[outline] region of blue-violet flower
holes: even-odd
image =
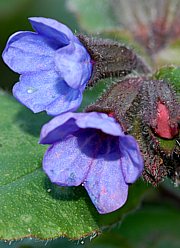
[[[14,96],[23,104],[36,113],[44,110],[51,115],[57,115],[64,112],[77,110],[82,100],[82,93],[87,83],[91,76],[92,66],[90,57],[86,49],[78,39],[67,26],[52,19],[39,17],[28,18],[35,32],[25,31],[14,33],[9,39],[3,53],[4,62],[13,70],[18,73],[21,74],[19,82],[14,85],[13,92]]]
[[[90,112],[92,113],[73,113],[69,112],[58,116],[53,119],[48,123],[44,125],[41,132],[40,141],[41,144],[51,144],[44,156],[43,163],[43,169],[53,183],[62,186],[77,186],[81,184],[85,187],[94,205],[101,214],[112,212],[119,208],[126,202],[128,193],[128,185],[134,182],[140,176],[143,169],[143,160],[136,141],[131,135],[125,135],[120,126],[113,118],[104,113]]]

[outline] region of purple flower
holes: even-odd
[[[4,62],[13,70],[21,75],[18,83],[16,83],[13,89],[13,93],[16,98],[34,112],[39,112],[44,110],[51,115],[57,115],[64,112],[77,110],[82,100],[82,93],[91,75],[92,66],[90,57],[85,48],[78,39],[71,31],[68,27],[63,24],[51,19],[39,17],[28,18],[35,32],[25,31],[13,34],[9,39],[3,53]]]
[[[81,184],[85,187],[94,205],[101,214],[112,212],[119,208],[126,202],[128,193],[128,185],[134,182],[140,176],[143,169],[143,161],[136,141],[132,136],[124,134],[120,125],[116,122],[114,118],[110,117],[106,114],[102,113],[90,112],[92,113],[66,113],[56,117],[42,127],[40,141],[41,144],[51,144],[44,157],[43,162],[43,169],[53,183],[62,186],[77,186]]]

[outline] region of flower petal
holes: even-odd
[[[68,111],[76,111],[80,105],[82,101],[83,96],[81,91],[77,89],[78,90],[69,87],[69,86],[65,84],[66,86],[66,90],[61,92],[61,96],[59,97],[50,104],[49,104],[45,110],[47,111],[47,114],[54,116],[55,116]]]
[[[52,144],[65,138],[66,138],[67,135],[71,134],[76,131],[80,128],[76,125],[74,117],[74,114],[70,112],[68,112],[60,115],[54,118],[42,127],[40,137],[40,143],[43,144]]]
[[[106,114],[104,113],[91,112],[87,113],[83,113],[83,114],[79,119],[78,117],[76,122],[77,124],[80,128],[92,128],[99,129],[103,132],[114,136],[119,136],[124,135],[120,125],[116,121],[114,118],[110,117]]]
[[[91,62],[90,61],[90,57],[88,53],[84,47],[83,46],[76,43],[71,42],[69,45],[59,49],[56,53],[55,57],[55,61],[57,69],[62,78],[64,79],[69,86],[75,89],[79,88],[85,84],[87,84],[87,83],[91,76],[92,66]]]
[[[109,134],[115,136],[119,136],[124,135],[119,124],[112,118],[110,117],[106,114],[102,113],[91,112],[89,113],[65,113],[58,116],[57,116],[50,121],[46,124],[43,127],[41,131],[40,142],[42,144],[52,144],[56,141],[64,139],[67,135],[72,134],[81,128],[85,129],[87,128],[91,128],[98,129],[107,134]],[[93,131],[96,132],[96,130]]]
[[[42,35],[58,42],[61,44],[68,45],[70,40],[75,41],[76,43],[77,39],[73,34],[71,30],[65,25],[55,20],[49,18],[37,17],[30,17],[29,20],[34,30],[38,33]]]
[[[20,74],[28,72],[43,70],[48,70],[52,68],[54,68],[54,61],[53,57],[55,52],[56,46],[47,39],[35,33],[29,32],[18,32],[11,36],[8,41],[3,53],[3,57],[4,61],[11,69]]]
[[[44,157],[43,162],[43,168],[45,172],[49,177],[52,182],[57,184],[61,186],[75,186],[79,185],[84,181],[88,171],[93,159],[93,150],[94,138],[96,143],[96,138],[93,132],[87,134],[86,132],[81,135],[81,131],[76,138],[76,136],[70,136],[60,142],[56,143],[48,149]]]
[[[59,78],[58,74],[53,71],[45,71],[43,72],[31,73],[20,76],[20,82],[15,84],[13,88],[13,93],[16,98],[23,104],[29,108],[36,113],[45,110],[47,110],[48,113],[53,114],[53,113],[58,114],[76,109],[77,109],[82,99],[81,92],[74,90],[67,85],[63,80]],[[52,104],[56,101],[58,101],[58,104]],[[73,97],[75,99],[72,101],[71,101]]]
[[[126,183],[134,183],[141,174],[142,172],[144,163],[138,145],[136,141],[133,136],[128,135],[123,136],[125,137],[121,137],[119,138],[120,142],[119,147],[120,147],[121,159],[122,169],[123,173]]]
[[[84,183],[84,185],[92,201],[97,209],[99,213],[104,214],[114,211],[121,207],[126,202],[128,193],[128,185],[125,183],[123,174],[122,173],[120,163],[120,159],[114,159],[117,155],[117,153],[113,153],[109,152],[111,153],[105,155],[99,159],[97,158],[91,166],[91,167]]]

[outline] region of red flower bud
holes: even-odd
[[[157,124],[155,130],[154,130],[158,136],[159,135],[162,139],[163,138],[171,139],[175,137],[178,133],[179,132],[177,123],[174,124],[174,125],[170,123],[170,118],[169,111],[165,104],[161,103],[163,102],[158,102],[157,107],[157,121],[156,119]]]

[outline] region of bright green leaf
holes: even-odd
[[[112,83],[110,79],[105,79],[107,80],[99,80],[97,84],[92,87],[87,88],[84,92],[83,95],[83,101],[79,110],[77,110],[81,112],[85,107],[86,107],[96,101],[102,94],[111,84]]]
[[[155,73],[155,78],[158,79],[163,79],[167,81],[171,84],[175,86],[176,89],[178,94],[180,94],[180,67],[170,66],[165,66],[161,68]]]

